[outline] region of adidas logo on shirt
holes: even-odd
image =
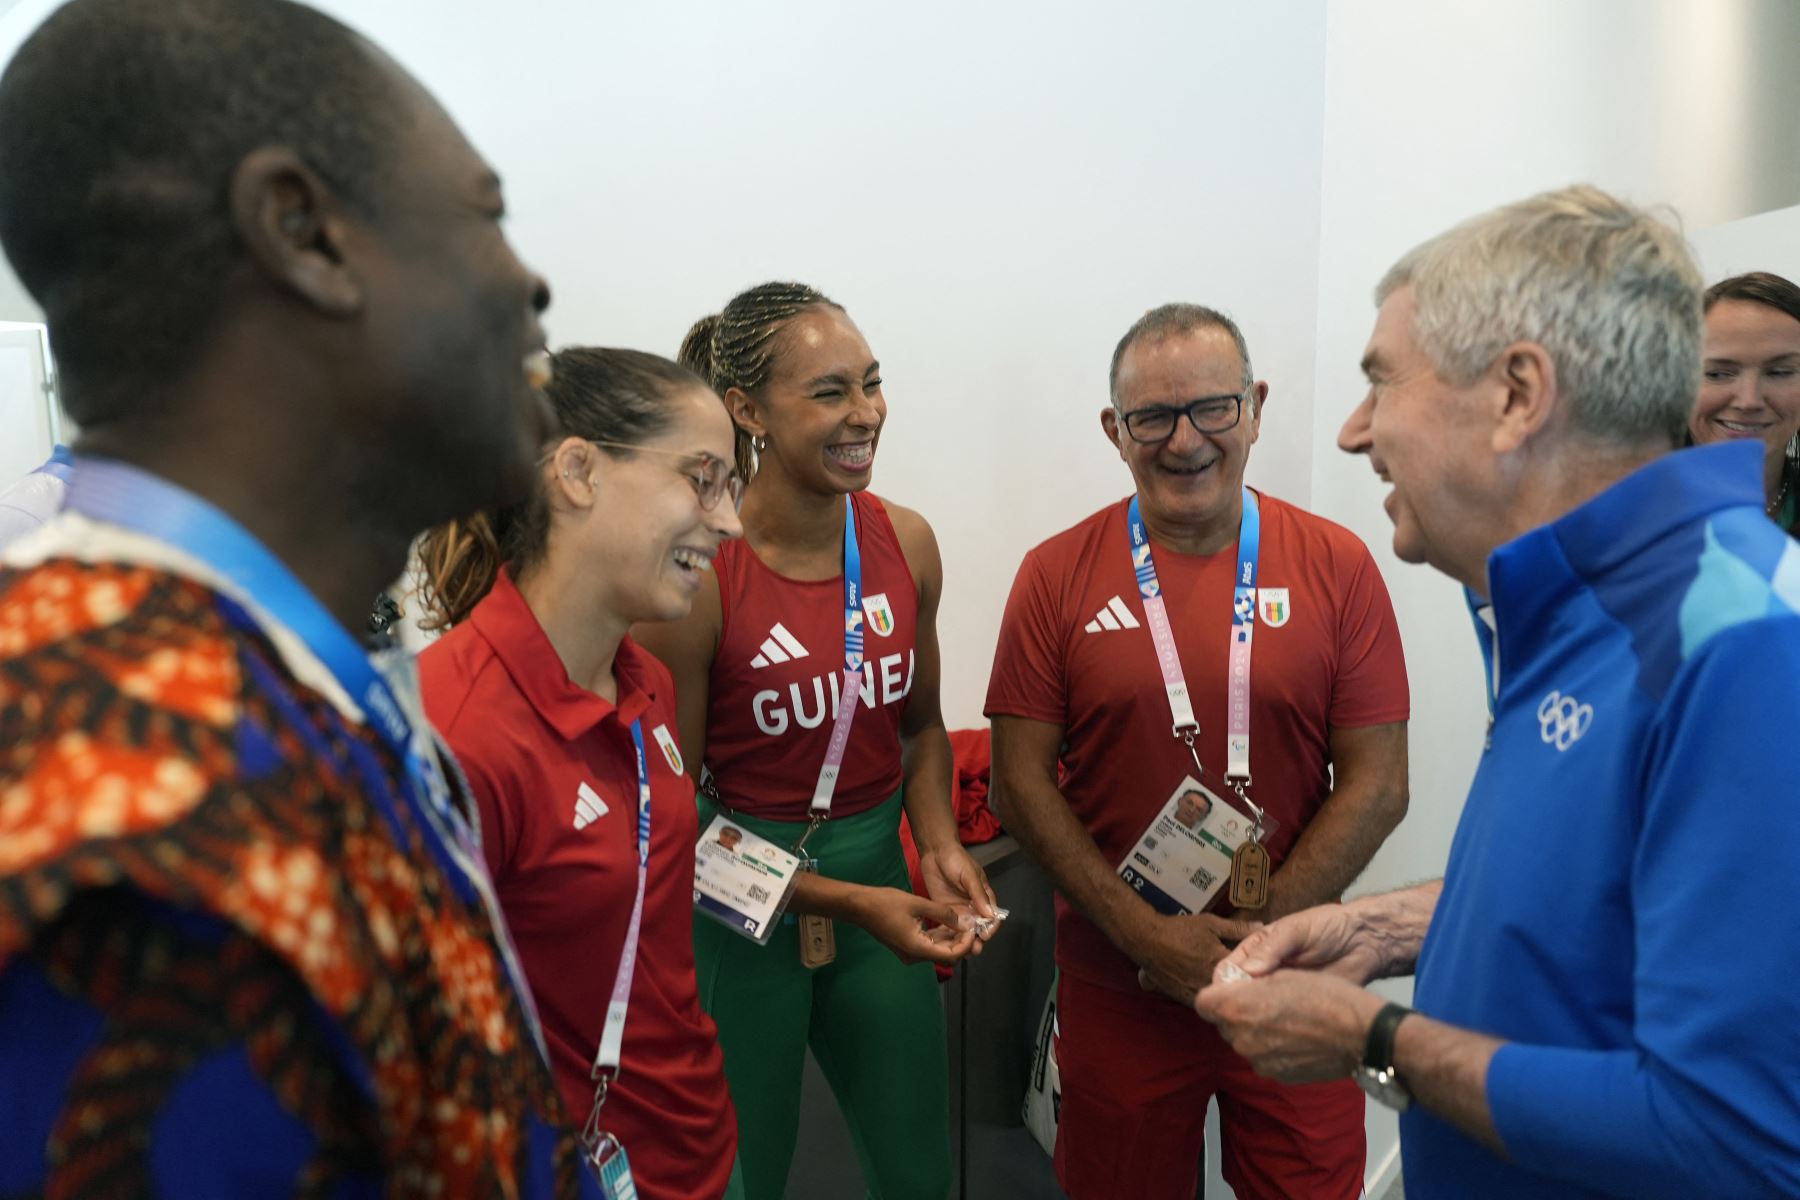
[[[1087,623],[1084,628],[1086,633],[1097,633],[1103,631],[1115,631],[1140,628],[1140,624],[1120,596],[1115,595],[1097,614],[1095,619]]]
[[[809,651],[779,622],[774,625],[768,638],[764,640],[760,648],[761,652],[752,659],[752,667],[759,669],[809,656]]]
[[[607,804],[588,783],[582,782],[579,787],[574,824],[575,829],[580,830],[609,811]]]

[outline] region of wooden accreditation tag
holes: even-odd
[[[798,918],[799,946],[800,962],[807,968],[815,969],[831,963],[835,958],[835,935],[833,922],[830,918],[811,914],[800,914]]]
[[[1237,848],[1233,856],[1230,880],[1229,900],[1234,907],[1245,909],[1259,909],[1268,902],[1269,858],[1266,848],[1259,841],[1247,840]]]
[[[813,914],[796,914],[799,940],[798,951],[800,962],[809,969],[817,969],[835,960],[835,932],[831,918]],[[817,872],[817,859],[808,857],[801,860],[798,869],[803,872]],[[796,847],[797,852],[805,840],[804,836]]]

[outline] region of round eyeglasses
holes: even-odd
[[[686,465],[677,468],[693,486],[703,511],[715,510],[722,499],[729,495],[734,511],[741,507],[745,483],[733,466],[711,454],[665,450],[627,443],[589,439],[596,447],[620,449],[625,451],[658,454],[687,460]]]

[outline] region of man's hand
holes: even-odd
[[[1340,1079],[1352,1074],[1361,1062],[1372,1023],[1385,1003],[1380,997],[1340,977],[1313,971],[1278,970],[1265,978],[1216,983],[1200,992],[1193,1005],[1200,1016],[1216,1025],[1230,1045],[1261,1074],[1288,1084]]]
[[[1252,923],[1233,920],[1209,914],[1182,916],[1157,915],[1151,917],[1147,932],[1135,950],[1134,957],[1140,966],[1139,983],[1144,989],[1157,991],[1186,1006],[1192,1003],[1197,992],[1211,981],[1216,964],[1226,957],[1229,947],[1261,927]]]
[[[1339,903],[1308,908],[1256,929],[1223,959],[1253,977],[1262,977],[1284,968],[1304,968],[1332,975],[1360,986],[1375,977],[1381,966],[1380,946],[1355,913]]]
[[[922,961],[944,964],[954,964],[979,946],[974,930],[958,930],[958,913],[952,906],[896,888],[871,887],[862,890],[856,899],[856,922],[908,965]],[[936,927],[928,929],[924,926],[929,922]]]

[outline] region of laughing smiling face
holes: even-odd
[[[1735,439],[1756,439],[1765,443],[1769,480],[1777,479],[1781,458],[1800,425],[1800,321],[1771,306],[1741,299],[1722,299],[1706,314],[1704,336],[1704,376],[1689,429],[1697,445]]]
[[[779,471],[805,489],[830,493],[861,491],[870,485],[875,453],[887,414],[879,365],[862,335],[843,309],[817,304],[796,315],[781,329],[771,376],[754,399],[739,404],[737,417],[746,431],[767,441],[760,457],[761,469]]]
[[[607,610],[628,623],[679,619],[686,616],[721,543],[742,534],[732,497],[721,495],[709,510],[702,501],[706,474],[732,462],[733,432],[729,416],[711,391],[697,386],[669,399],[672,418],[667,428],[632,451],[610,453],[590,459],[597,490],[581,531],[582,551],[606,579]]]
[[[1347,453],[1366,455],[1379,479],[1392,486],[1383,506],[1394,527],[1393,548],[1397,557],[1406,562],[1428,563],[1479,590],[1485,583],[1485,557],[1497,542],[1494,527],[1497,464],[1493,444],[1492,400],[1482,400],[1494,387],[1486,378],[1461,387],[1446,382],[1413,338],[1414,294],[1411,285],[1396,290],[1382,302],[1362,363],[1369,390],[1341,428],[1337,445]]]
[[[1253,385],[1246,394],[1234,426],[1220,433],[1202,434],[1191,420],[1180,419],[1167,439],[1146,445],[1128,436],[1125,424],[1131,413],[1148,408],[1184,406],[1201,397],[1222,397],[1244,393],[1244,364],[1228,331],[1210,327],[1133,342],[1120,360],[1114,391],[1115,408],[1102,411],[1102,424],[1131,471],[1145,515],[1154,526],[1177,528],[1203,526],[1235,510],[1251,445],[1256,441],[1260,427],[1262,385]]]

